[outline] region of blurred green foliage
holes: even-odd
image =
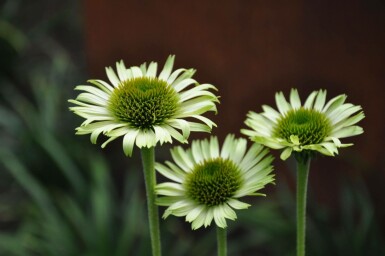
[[[113,147],[103,151],[90,144],[86,136],[76,137],[73,130],[81,121],[68,111],[67,99],[74,97],[73,87],[80,81],[85,81],[83,49],[74,51],[82,41],[80,19],[71,11],[78,1],[69,1],[64,4],[59,1],[50,1],[51,7],[57,4],[56,12],[42,18],[35,14],[35,21],[27,17],[28,23],[19,21],[32,5],[35,11],[48,1],[37,1],[32,4],[19,0],[9,0],[2,5],[0,20],[0,142],[0,255],[96,255],[150,255],[150,249],[141,169],[136,158],[126,160],[119,147],[116,156],[112,156]],[[329,255],[385,255],[383,235],[370,198],[362,182],[343,184],[339,201],[339,209],[332,209],[314,204],[310,194],[308,221],[308,256]],[[295,255],[295,211],[293,194],[282,180],[274,189],[276,193],[266,198],[253,199],[250,210],[238,211],[238,221],[229,222],[229,255]],[[211,228],[191,231],[190,225],[179,218],[171,217],[161,223],[162,238],[164,255],[215,255],[215,229]],[[68,28],[61,34],[56,33],[64,28]],[[75,41],[62,40],[63,36]],[[162,156],[169,153],[160,152]]]

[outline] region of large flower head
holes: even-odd
[[[110,138],[102,144],[103,148],[111,141],[123,135],[123,148],[126,155],[131,155],[135,144],[139,147],[154,147],[157,143],[172,142],[173,138],[185,144],[191,131],[198,131],[209,132],[215,124],[207,118],[200,115],[208,111],[216,111],[216,105],[218,98],[208,90],[217,88],[210,84],[199,84],[192,77],[196,70],[191,69],[178,69],[172,72],[175,56],[170,55],[167,60],[162,71],[157,76],[157,62],[151,62],[147,67],[146,62],[140,66],[134,66],[127,69],[122,61],[116,63],[116,72],[110,67],[105,68],[110,83],[100,80],[88,80],[92,85],[81,85],[74,88],[83,92],[74,100],[68,100],[78,106],[69,108],[76,114],[86,119],[76,130],[78,135],[91,134],[91,142],[96,143],[98,136],[102,133]],[[198,120],[195,122],[185,120],[186,118]]]
[[[308,97],[303,105],[296,89],[292,89],[290,95],[290,102],[286,100],[282,92],[278,92],[275,97],[278,111],[266,105],[262,106],[264,112],[259,114],[254,112],[249,112],[245,124],[252,129],[241,129],[242,133],[249,136],[251,140],[274,149],[284,149],[281,154],[281,159],[285,160],[290,156],[292,152],[300,152],[297,156],[311,157],[315,151],[331,157],[338,152],[338,147],[345,147],[353,145],[341,143],[340,139],[357,135],[363,133],[363,129],[355,124],[364,118],[364,114],[361,110],[361,107],[345,102],[347,95],[340,95],[335,97],[326,103],[326,90],[313,91]]]
[[[212,136],[210,140],[193,141],[191,147],[186,150],[179,146],[171,150],[172,157],[175,163],[166,161],[165,165],[156,162],[155,168],[158,172],[172,181],[158,184],[155,189],[156,193],[165,197],[158,198],[158,205],[168,206],[163,216],[165,218],[170,215],[185,216],[186,221],[191,222],[193,230],[203,226],[207,227],[214,220],[217,226],[223,228],[227,226],[226,219],[236,220],[236,212],[232,209],[245,209],[251,205],[238,200],[245,196],[264,195],[256,192],[267,184],[273,182],[274,178],[271,172],[273,168],[271,164],[273,157],[268,154],[268,150],[259,144],[255,144],[247,151],[247,141],[243,139],[235,139],[234,135],[228,135],[221,149],[219,148],[218,139]]]

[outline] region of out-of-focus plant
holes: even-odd
[[[25,31],[12,23],[12,12],[19,1],[7,1],[1,10],[0,33],[1,56],[8,56],[1,61],[0,81],[1,85],[0,98],[0,137],[1,141],[0,158],[0,255],[109,255],[148,254],[148,233],[140,227],[146,221],[142,213],[144,205],[135,175],[127,175],[125,182],[120,186],[113,182],[112,172],[105,162],[104,157],[90,150],[85,151],[80,142],[72,141],[72,132],[74,126],[67,117],[66,92],[66,84],[79,75],[69,54],[56,40],[48,35],[44,25]]]
[[[384,237],[381,231],[380,223],[372,202],[365,185],[360,180],[348,181],[342,185],[338,196],[338,209],[327,205],[321,206],[312,200],[309,200],[308,223],[309,228],[307,250],[309,255],[316,256],[332,255],[341,256],[349,255],[354,256],[367,255],[372,256],[385,255]],[[291,207],[295,202],[294,196],[285,183],[281,183],[277,190],[276,200],[265,201],[260,203],[255,207],[250,208],[248,212],[240,212],[239,220],[236,224],[238,231],[235,235],[238,239],[235,245],[242,248],[243,255],[250,255],[254,253],[260,255],[271,255],[290,256],[295,255],[295,241],[296,237],[295,220],[295,210]],[[308,198],[312,199],[311,192]]]

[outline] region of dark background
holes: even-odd
[[[175,68],[183,67],[198,69],[194,77],[201,83],[212,83],[218,88],[221,102],[216,115],[207,115],[219,125],[212,132],[222,140],[229,132],[238,135],[249,109],[260,113],[262,103],[275,107],[274,93],[282,90],[287,97],[291,88],[298,88],[303,100],[312,90],[327,89],[329,99],[343,93],[348,95],[348,102],[362,106],[366,117],[359,125],[364,128],[364,134],[342,141],[355,143],[353,147],[342,149],[337,157],[320,157],[312,162],[309,187],[308,243],[309,255],[382,255],[385,221],[383,184],[385,180],[383,149],[385,126],[384,116],[385,52],[385,2],[380,0],[358,1],[123,1],[114,0],[56,1],[17,1],[4,1],[0,25],[1,55],[2,125],[3,151],[0,188],[0,229],[8,239],[10,234],[19,233],[24,223],[39,223],[39,206],[35,206],[34,188],[27,189],[10,162],[9,153],[27,168],[26,172],[48,192],[61,217],[61,193],[69,194],[86,216],[93,216],[93,206],[82,207],[88,201],[88,184],[94,174],[91,166],[96,154],[105,160],[113,189],[114,200],[124,205],[124,189],[135,180],[140,184],[136,187],[138,209],[144,208],[138,149],[130,160],[124,157],[120,142],[114,142],[104,150],[90,144],[88,136],[75,136],[73,130],[82,121],[68,111],[67,99],[75,97],[74,85],[85,84],[88,78],[106,79],[104,68],[123,58],[127,67],[157,60],[161,67],[169,54],[176,54]],[[229,244],[232,255],[293,255],[295,234],[293,197],[295,176],[293,161],[281,162],[278,152],[273,152],[276,156],[276,186],[267,187],[268,198],[251,200],[256,206],[239,214],[239,221],[230,222]],[[17,112],[15,90],[34,106],[39,110],[39,99],[34,96],[39,87],[38,94],[44,99],[54,99],[51,114],[45,112],[51,105],[36,112],[36,120],[48,120],[46,125],[57,143],[62,143],[63,153],[77,165],[84,181],[82,192],[77,192],[67,180],[61,161],[55,161],[59,153],[52,151],[52,141],[35,132],[46,134],[44,125],[30,125],[32,121],[26,117],[9,128],[10,115],[19,120],[29,105]],[[214,234],[205,230],[192,233],[182,219],[170,217],[164,223],[164,251],[174,255],[189,255],[191,246],[208,256],[215,251]],[[134,245],[140,240],[143,244],[141,254],[146,255],[147,231],[132,233],[133,241],[120,255],[131,255],[139,252]],[[72,242],[73,252],[90,253],[93,243]],[[123,211],[116,205],[114,230],[119,228],[121,221],[116,215],[132,214],[130,210]],[[167,146],[158,150],[158,160],[170,159]],[[30,243],[24,246],[26,251],[49,255],[47,251],[30,248]],[[193,134],[191,138],[204,138],[207,134]],[[13,134],[16,139],[10,139],[9,130],[22,132]],[[175,246],[172,241],[177,238],[183,241]],[[98,251],[112,247],[113,241]],[[66,235],[80,236],[74,230]],[[72,219],[69,213],[64,225]],[[52,245],[54,254],[60,255]],[[3,249],[9,254],[12,249]],[[210,238],[202,239],[203,234]]]

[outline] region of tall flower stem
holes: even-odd
[[[149,148],[143,147],[141,150],[142,160],[144,172],[145,185],[146,191],[147,202],[149,225],[151,239],[152,255],[155,256],[161,256],[161,248],[160,233],[159,224],[158,207],[155,203],[155,191],[156,179],[154,165],[155,160],[154,151],[154,147]]]
[[[306,211],[307,189],[308,179],[310,163],[310,157],[305,159],[297,160],[297,194],[296,192],[297,210],[297,256],[305,256],[305,249],[306,227]]]
[[[217,248],[218,256],[226,256],[227,254],[227,232],[226,228],[221,228],[217,226],[216,228],[217,236]]]

